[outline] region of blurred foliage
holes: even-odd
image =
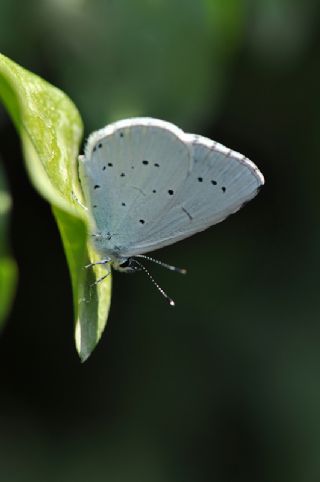
[[[17,270],[15,262],[9,253],[8,240],[8,219],[11,208],[11,199],[4,176],[4,173],[2,168],[2,164],[0,164],[0,328],[6,316],[12,303],[16,281]]]
[[[86,125],[91,130],[116,119],[143,114],[161,118],[165,117],[179,124],[183,123],[185,127],[194,126],[195,120],[201,121],[208,102],[212,113],[220,100],[226,79],[226,73],[232,57],[238,46],[238,40],[243,30],[244,16],[243,1],[179,0],[172,1],[154,0],[138,0],[133,2],[129,0],[71,0],[67,1],[49,0],[42,2],[31,0],[28,4],[23,30],[17,24],[17,32],[0,32],[0,43],[6,50],[6,43],[16,45],[12,38],[28,38],[27,57],[32,44],[39,50],[38,57],[72,96],[82,112],[86,112]],[[2,0],[2,9],[6,8],[12,20],[22,13],[17,10],[17,3],[7,0]]]
[[[41,13],[53,17],[49,34],[57,39],[57,27],[66,26],[66,35],[52,53],[52,58],[65,85],[73,91],[81,110],[89,114],[86,121],[90,127],[96,123],[101,126],[112,120],[149,113],[156,117],[173,119],[177,123],[192,124],[194,117],[201,119],[204,108],[209,101],[213,108],[219,99],[225,76],[225,69],[236,46],[236,39],[242,20],[236,0],[229,1],[226,9],[222,2],[216,3],[213,9],[207,1],[201,0],[196,2],[192,0],[174,1],[140,0],[133,2],[127,0],[113,1],[98,0],[93,2],[74,2],[72,6],[63,2],[48,2]],[[66,54],[73,59],[73,69],[66,69]],[[86,38],[85,42],[78,43],[78,37]],[[88,86],[94,86],[88,96]],[[184,42],[177,42],[177,38],[181,38]]]
[[[176,308],[170,311],[143,276],[114,275],[115,286],[107,333],[86,365],[80,365],[72,350],[70,289],[60,241],[46,205],[34,194],[21,170],[21,157],[16,136],[4,115],[0,114],[1,154],[5,160],[14,200],[12,238],[21,276],[12,318],[0,339],[1,392],[0,474],[3,480],[20,481],[109,480],[119,482],[152,480],[194,482],[313,482],[319,480],[320,411],[319,198],[320,117],[319,88],[320,79],[319,38],[320,3],[316,0],[241,0],[237,1],[127,0],[51,0],[22,2],[0,0],[0,50],[67,92],[76,102],[85,120],[87,133],[116,118],[134,114],[159,116],[176,123],[184,129],[207,135],[251,157],[266,176],[266,184],[259,196],[239,213],[214,228],[154,254],[161,259],[188,268],[188,276],[180,278],[160,270],[153,272],[160,283],[176,301]]]

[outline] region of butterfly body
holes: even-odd
[[[134,118],[116,122],[90,135],[86,144],[84,156],[79,156],[79,171],[81,184],[92,224],[91,228],[93,244],[104,260],[110,260],[115,269],[130,271],[138,269],[130,260],[140,255],[171,244],[190,236],[219,222],[238,210],[244,204],[254,197],[264,182],[263,176],[256,166],[244,156],[209,139],[193,134],[187,134],[173,124],[153,118]]]

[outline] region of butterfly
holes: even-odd
[[[243,155],[205,137],[186,133],[172,123],[152,118],[130,118],[113,123],[91,134],[88,138],[83,156],[79,156],[79,175],[86,205],[92,225],[91,236],[94,247],[101,257],[100,261],[89,265],[110,263],[114,269],[125,272],[132,272],[143,270],[173,306],[173,301],[155,281],[141,261],[146,258],[171,270],[183,273],[186,271],[149,257],[144,253],[172,244],[220,222],[253,198],[264,183],[264,177],[255,164]],[[98,282],[110,274],[109,270]]]

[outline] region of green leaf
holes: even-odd
[[[12,118],[21,138],[27,170],[35,187],[51,204],[61,235],[71,275],[75,315],[75,334],[76,346],[82,361],[86,360],[93,350],[100,338],[106,323],[110,304],[111,276],[101,283],[93,285],[97,278],[103,275],[105,267],[100,266],[87,270],[83,267],[99,258],[87,242],[87,233],[89,222],[86,212],[74,198],[83,199],[79,185],[77,170],[77,159],[82,133],[82,122],[77,109],[65,94],[39,77],[19,66],[0,53],[0,97]]]
[[[0,329],[3,325],[3,323],[10,309],[12,302],[16,285],[17,271],[15,260],[10,255],[8,247],[7,237],[8,223],[8,219],[11,207],[11,198],[6,185],[4,173],[0,164]]]

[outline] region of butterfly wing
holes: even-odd
[[[93,232],[101,235],[103,252],[107,255],[116,248],[121,257],[129,253],[146,238],[175,202],[175,195],[185,182],[192,167],[192,149],[185,141],[183,132],[172,124],[151,118],[137,118],[114,123],[99,131],[93,133],[88,140],[84,156],[79,158],[79,173],[86,203],[94,221]]]
[[[175,201],[162,217],[158,219],[156,224],[151,225],[146,237],[132,248],[130,255],[148,252],[176,242],[220,222],[231,214],[237,211],[257,194],[258,190],[264,183],[263,176],[256,166],[244,156],[204,137],[189,134],[185,134],[185,142],[192,149],[193,162],[191,170],[175,195]]]

